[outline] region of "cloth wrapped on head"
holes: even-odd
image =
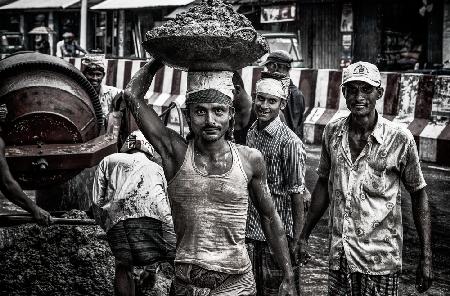
[[[286,100],[288,96],[288,92],[289,82],[287,79],[281,79],[283,80],[272,78],[261,78],[256,84],[256,94],[261,93],[272,95],[280,98]]]
[[[125,142],[120,150],[120,152],[125,153],[133,149],[136,149],[141,151],[154,157],[155,151],[153,147],[146,139],[142,132],[138,130],[133,132],[129,135],[125,141]]]
[[[197,103],[218,103],[232,106],[234,86],[232,80],[233,72],[227,71],[210,71],[208,72],[188,72],[187,85],[186,105]]]
[[[86,54],[82,59],[82,63],[86,68],[93,69],[97,69],[102,71],[105,72],[105,55],[103,54]]]

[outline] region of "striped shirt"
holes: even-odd
[[[304,178],[305,174],[305,165],[306,153],[302,142],[294,132],[277,117],[267,127],[260,131],[257,130],[257,121],[252,125],[247,136],[247,146],[258,149],[263,155],[266,163],[268,184],[275,206],[283,224],[287,236],[293,237],[293,218],[292,211],[291,194],[298,193],[302,193],[305,188]],[[255,240],[265,241],[265,237],[262,231],[259,214],[250,200],[246,232],[246,237]]]

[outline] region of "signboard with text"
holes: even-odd
[[[277,5],[271,6],[261,7],[261,23],[269,23],[284,22],[295,21],[296,17],[296,8],[295,4],[287,4],[285,5]]]

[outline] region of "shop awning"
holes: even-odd
[[[178,14],[186,11],[195,5],[195,3],[190,3],[190,4],[183,6],[181,6],[177,8],[172,12],[164,17],[166,19],[174,19],[176,16]],[[237,5],[232,5],[234,11],[237,11],[240,7],[242,5],[239,5],[235,4]]]
[[[64,9],[69,7],[81,1],[79,0],[24,0],[18,0],[11,3],[0,7],[0,10],[9,10],[30,9]]]
[[[157,7],[178,6],[182,6],[187,5],[195,1],[193,0],[107,0],[90,8],[96,10],[106,10],[129,9],[148,8]]]

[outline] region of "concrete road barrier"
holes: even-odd
[[[385,90],[381,99],[377,101],[376,109],[383,117],[400,123],[409,129],[415,137],[421,159],[427,161],[450,165],[450,133],[449,121],[450,117],[450,76],[439,76],[409,73],[381,72],[382,85]],[[324,127],[330,121],[349,114],[340,87],[342,80],[342,71],[331,69],[313,69],[293,68],[291,72],[291,78],[305,95],[304,138],[305,143],[320,143]],[[187,73],[170,67],[164,67],[157,73],[151,86],[145,97],[149,105],[152,105],[156,112],[160,114],[173,102],[183,107],[185,99]],[[145,64],[144,60],[108,59],[104,84],[124,88],[131,78],[141,66]],[[239,70],[243,79],[245,88],[249,94],[254,94],[256,81],[261,77],[262,67],[249,67]],[[176,111],[172,110],[168,123],[176,126],[180,122]],[[73,65],[82,70],[81,58],[67,58]]]

